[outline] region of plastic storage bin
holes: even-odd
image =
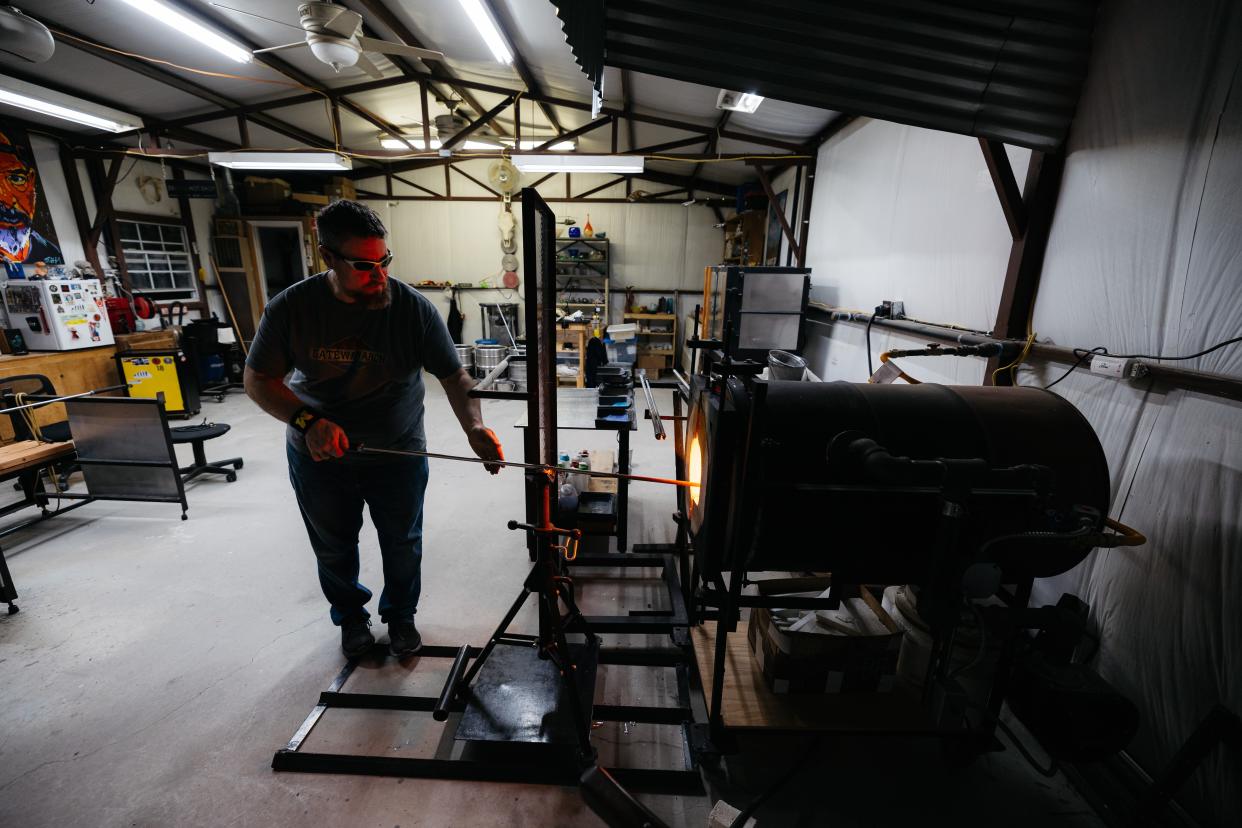
[[[633,364],[637,355],[637,349],[636,340],[632,339],[627,341],[621,341],[605,340],[605,344],[608,356],[610,362],[617,363]]]

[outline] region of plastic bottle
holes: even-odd
[[[566,482],[560,485],[558,500],[558,507],[561,512],[576,512],[578,507],[579,498],[578,491],[571,483]]]

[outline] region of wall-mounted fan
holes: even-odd
[[[421,59],[443,60],[443,53],[363,36],[361,14],[329,2],[316,1],[300,4],[298,9],[300,27],[218,3],[212,3],[221,8],[305,31],[305,40],[254,50],[254,55],[308,46],[316,58],[339,72],[342,67],[356,66],[375,78],[381,78],[382,74],[372,61],[364,55],[363,51]]]
[[[488,178],[490,183],[503,194],[509,195],[517,189],[520,178],[520,172],[508,159],[502,159],[492,163],[488,170]]]

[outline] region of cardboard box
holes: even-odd
[[[282,205],[293,194],[289,183],[281,179],[269,179],[260,177],[250,176],[245,179],[245,200],[250,209],[262,206],[277,206]]]
[[[644,369],[651,372],[657,372],[669,367],[668,357],[672,355],[671,352],[668,356],[657,354],[643,354],[638,356],[635,363],[635,369]]]
[[[748,625],[750,646],[770,690],[778,694],[827,694],[861,692],[887,692],[893,688],[903,636],[903,631],[873,598],[871,603],[859,598],[850,600],[850,609],[869,616],[871,630],[885,630],[883,634],[838,635],[819,632],[796,632],[777,629],[769,609],[754,608]]]
[[[350,179],[342,177],[334,177],[329,184],[325,186],[324,191],[325,195],[332,201],[343,199],[346,200],[357,200],[356,184]]]

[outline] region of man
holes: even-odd
[[[386,230],[374,211],[359,202],[337,201],[318,214],[319,251],[330,269],[287,288],[267,305],[247,360],[244,378],[246,393],[268,413],[286,423],[290,479],[317,559],[320,584],[330,605],[332,621],[341,627],[342,648],[348,657],[360,655],[374,643],[366,604],[373,594],[359,582],[358,536],[365,502],[379,537],[385,582],[377,610],[388,627],[390,651],[399,657],[417,652],[422,642],[413,620],[420,592],[423,499],[428,479],[427,458],[370,456],[349,453],[359,446],[405,450],[424,450],[422,369],[438,377],[474,452],[484,460],[503,460],[502,449],[493,432],[484,426],[478,401],[467,396],[473,381],[460,364],[445,325],[433,305],[413,288],[387,276],[392,256],[386,246]],[[499,466],[486,466],[495,475]]]

